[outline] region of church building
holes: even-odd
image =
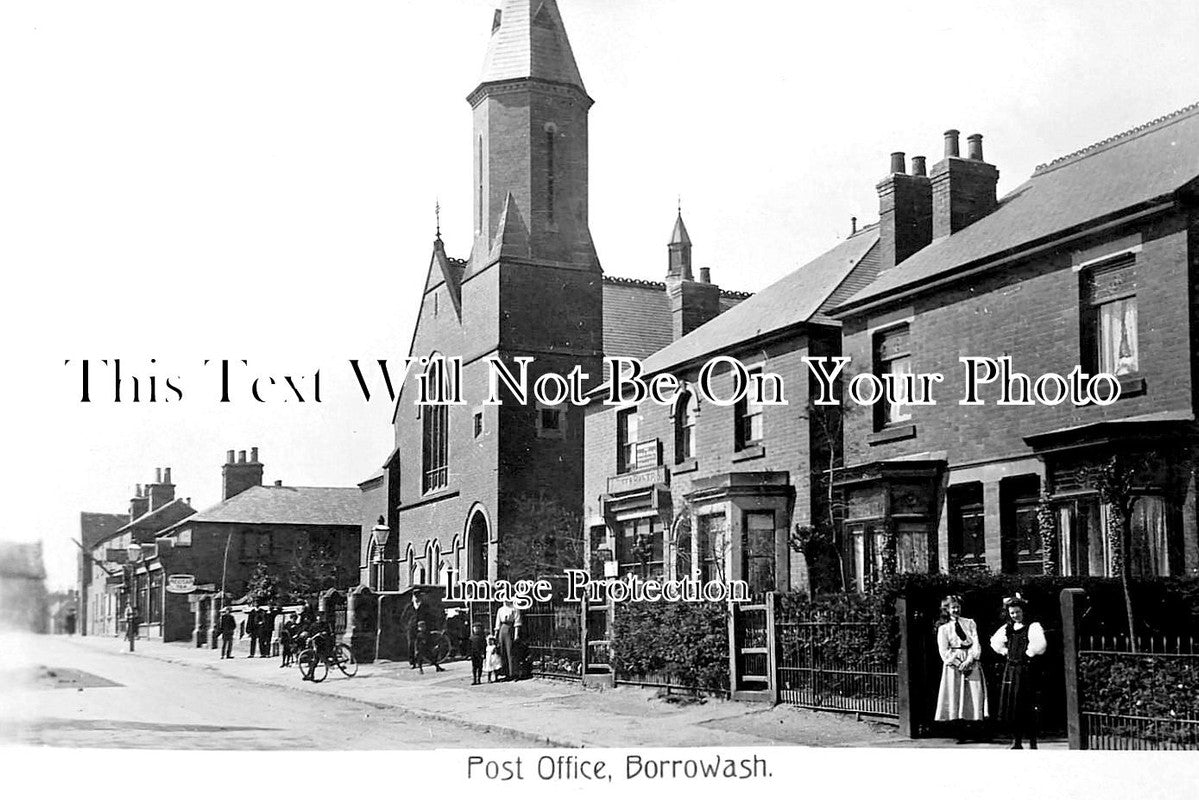
[[[647,357],[748,296],[712,285],[708,269],[692,271],[691,242],[680,212],[668,246],[668,271],[665,282],[613,278],[602,271],[588,225],[588,114],[593,101],[585,89],[555,0],[506,0],[494,16],[480,81],[467,98],[473,113],[473,237],[465,259],[448,255],[454,249],[437,234],[409,354],[434,366],[415,366],[400,390],[394,413],[395,446],[381,473],[361,484],[368,510],[362,528],[362,582],[376,589],[395,590],[422,583],[444,583],[449,571],[470,579],[505,578],[515,550],[536,525],[580,518],[583,504],[583,416],[580,408],[517,403],[508,395],[500,405],[486,405],[491,358],[500,360],[515,375],[528,358],[528,385],[545,373],[569,374],[576,366],[590,376],[588,389],[601,381],[604,356]],[[462,405],[420,405],[416,402],[417,380],[424,369],[439,387],[448,373],[441,359],[460,359]]]

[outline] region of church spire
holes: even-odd
[[[496,12],[492,25],[492,31],[479,84],[521,79],[534,79],[576,87],[585,93],[585,89],[555,0],[504,0],[502,8]]]
[[[668,268],[667,279],[672,278],[691,281],[693,277],[691,257],[691,241],[681,215],[681,201],[680,203],[676,220],[668,247]]]

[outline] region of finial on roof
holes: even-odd
[[[439,198],[435,198],[435,210],[436,232],[436,239],[440,241],[441,237],[440,232],[440,207]]]

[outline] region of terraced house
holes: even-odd
[[[891,172],[880,184],[879,277],[831,312],[843,325],[843,349],[856,371],[886,374],[943,372],[935,406],[896,401],[845,416],[845,468],[837,480],[847,499],[844,545],[854,583],[864,588],[891,557],[901,571],[985,569],[1020,574],[1112,575],[1111,510],[1098,494],[1098,477],[1117,453],[1129,467],[1135,500],[1130,562],[1134,575],[1174,575],[1199,571],[1199,526],[1196,515],[1196,412],[1199,360],[1199,106],[1193,106],[1040,166],[1028,180],[1001,199],[996,197],[997,168],[984,159],[981,135],[969,136],[965,158],[959,155],[959,132],[944,134],[944,157],[926,173],[922,157],[907,173],[903,153],[894,154]],[[1122,392],[1113,403],[999,405],[1001,378],[982,387],[979,405],[958,405],[964,394],[962,357],[1010,358],[1013,369],[1034,379],[1047,373],[1104,372],[1117,376]]]

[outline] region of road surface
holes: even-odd
[[[204,666],[175,664],[121,651],[116,639],[111,649],[96,649],[67,636],[40,636],[0,633],[0,743],[80,747],[175,749],[354,750],[511,747],[523,745],[505,734],[483,731],[310,691],[298,678],[294,689],[251,683]]]

